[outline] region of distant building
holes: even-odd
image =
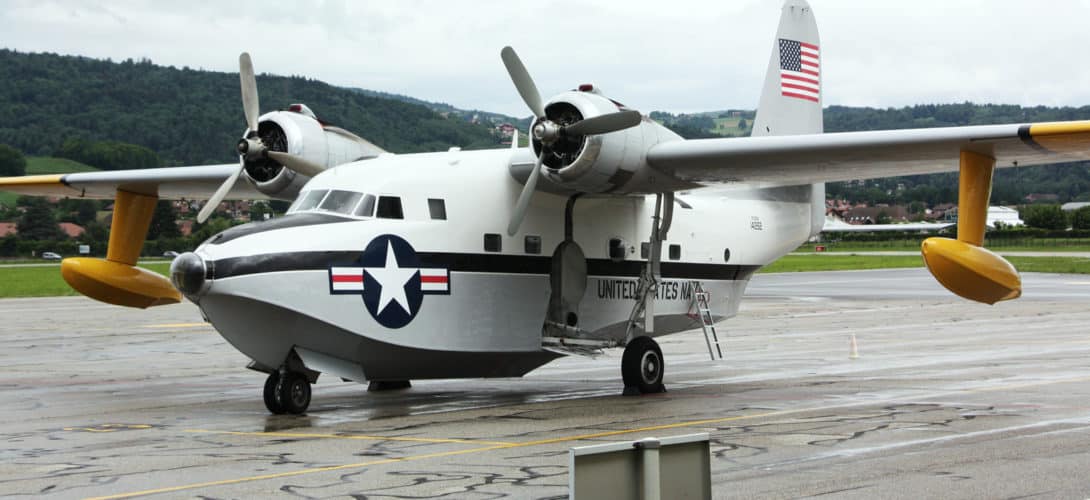
[[[16,227],[16,223],[12,222],[0,222],[0,237],[5,237],[9,235],[17,233]]]
[[[58,224],[59,229],[66,234],[68,238],[77,238],[81,236],[85,233],[85,228],[76,224],[67,222],[62,222]]]
[[[1090,206],[1090,202],[1069,202],[1060,206],[1063,211],[1074,211],[1087,206]]]
[[[987,229],[995,229],[997,221],[1001,226],[1023,226],[1024,222],[1019,218],[1019,214],[1017,210],[1013,208],[1001,206],[989,206],[985,224]],[[955,207],[945,212],[945,221],[955,223],[958,221],[958,209]]]

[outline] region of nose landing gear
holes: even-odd
[[[263,394],[266,407],[272,414],[291,414],[296,415],[303,414],[308,407],[311,399],[311,391],[310,382],[304,374],[291,371],[275,371],[270,373],[266,381]]]

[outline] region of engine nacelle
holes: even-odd
[[[540,156],[544,147],[543,173],[550,181],[573,191],[589,193],[647,193],[677,190],[692,187],[682,185],[668,176],[658,175],[646,164],[646,151],[652,146],[662,142],[682,140],[679,135],[645,117],[638,126],[602,135],[584,136],[564,136],[549,146],[534,138],[532,144],[535,154]],[[546,118],[562,127],[581,120],[625,110],[624,106],[591,90],[565,92],[551,99],[545,106]]]
[[[258,134],[267,148],[299,156],[311,162],[328,168],[348,162],[375,157],[384,152],[381,148],[343,129],[321,124],[304,105],[293,105],[290,111],[274,111],[261,116],[258,125]],[[271,197],[287,200],[293,200],[309,178],[285,168],[279,163],[269,158],[246,160],[245,175],[257,190]]]

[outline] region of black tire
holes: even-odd
[[[283,409],[283,413],[293,414],[297,415],[302,414],[307,410],[311,399],[311,390],[310,383],[304,375],[293,372],[286,372],[278,387],[277,395],[277,399]]]
[[[634,339],[626,346],[622,359],[622,377],[626,388],[636,388],[641,394],[664,392],[663,377],[665,367],[662,353],[657,343],[650,337],[642,336]]]
[[[263,396],[264,402],[268,410],[273,414],[285,414],[284,406],[280,404],[277,393],[280,380],[280,376],[279,372],[273,372],[269,374],[264,386]]]

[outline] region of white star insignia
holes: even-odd
[[[405,287],[418,270],[414,268],[405,268],[399,267],[392,245],[389,241],[386,253],[385,267],[377,268],[364,268],[381,286],[381,293],[375,314],[381,314],[391,302],[395,302],[408,314],[412,314],[406,293]]]

